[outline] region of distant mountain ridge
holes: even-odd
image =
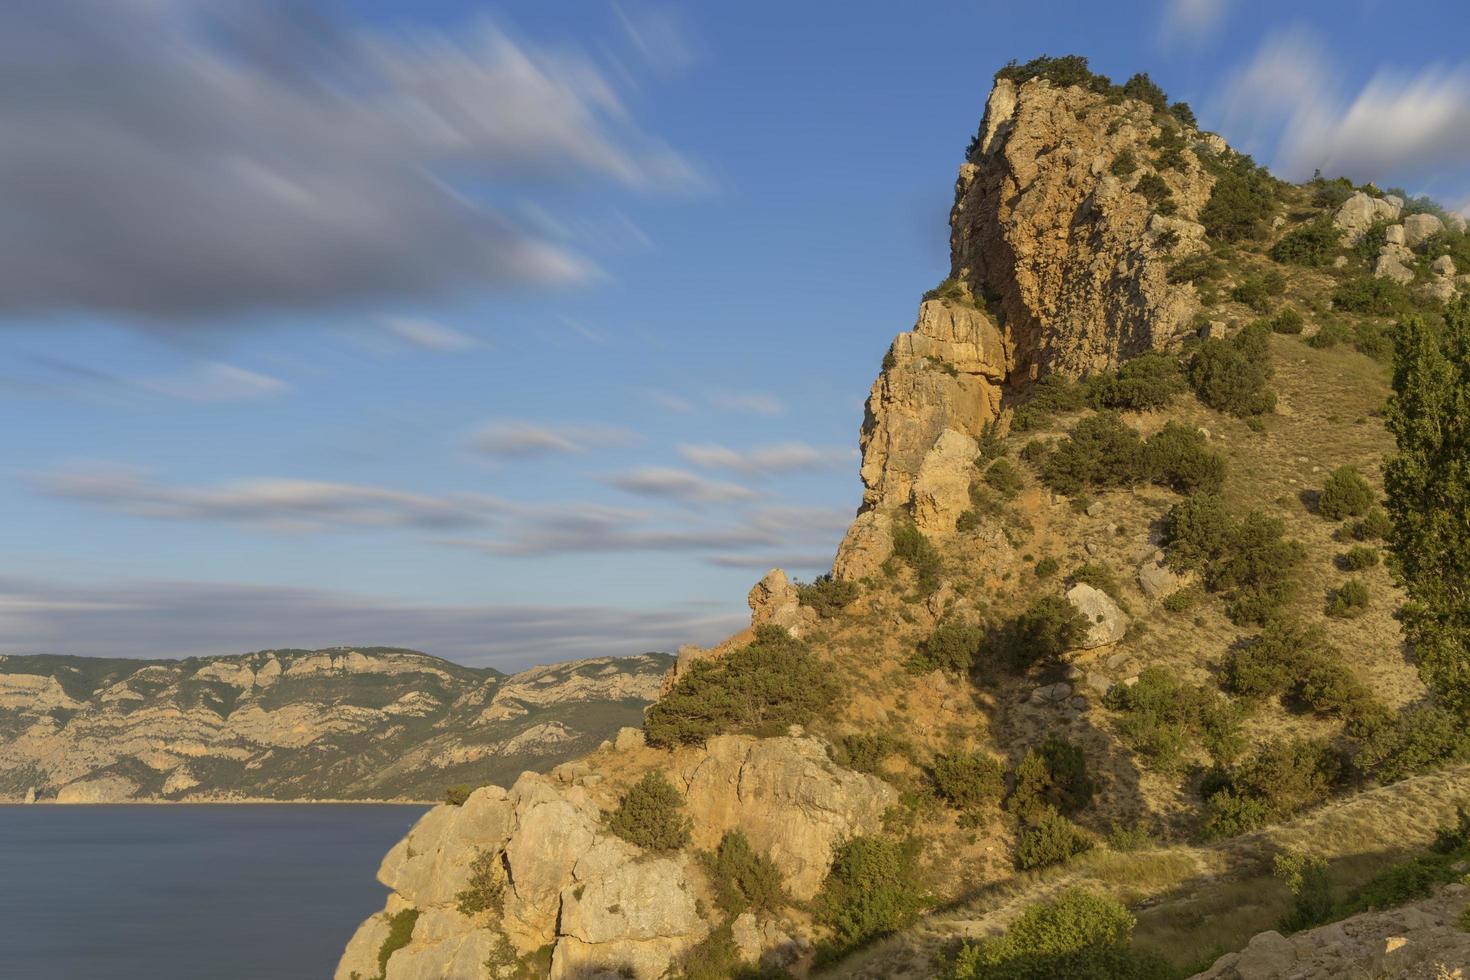
[[[598,658],[533,668],[511,676],[490,668],[471,668],[412,650],[378,647],[341,647],[322,650],[269,650],[231,656],[149,660],[37,655],[0,655],[0,800],[103,802],[134,800],[317,799],[439,799],[447,786],[510,780],[524,770],[543,770],[589,750],[624,725],[637,724],[673,659],[663,654]]]

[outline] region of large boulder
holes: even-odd
[[[1139,587],[1149,599],[1159,601],[1177,592],[1192,581],[1193,573],[1180,574],[1172,569],[1165,563],[1163,551],[1159,551],[1150,556],[1138,569],[1137,576]]]
[[[1359,190],[1349,197],[1340,207],[1334,217],[1334,225],[1343,232],[1348,244],[1356,243],[1376,222],[1397,220],[1403,204],[1395,198],[1376,198]]]
[[[1128,624],[1128,618],[1111,598],[1104,592],[1086,583],[1077,583],[1066,592],[1066,599],[1086,620],[1089,625],[1087,634],[1080,645],[1082,649],[1090,650],[1118,642],[1125,636]]]
[[[1415,277],[1414,271],[1408,266],[1402,253],[1402,246],[1389,245],[1384,248],[1375,261],[1373,273],[1376,278],[1386,278],[1401,284],[1407,284],[1413,281]],[[1409,261],[1413,261],[1411,252]]]
[[[915,522],[920,530],[930,534],[948,534],[954,532],[957,519],[970,505],[969,488],[976,474],[974,462],[979,452],[977,440],[947,427],[939,436],[920,468],[912,490],[912,506]]]
[[[782,569],[776,568],[769,571],[749,592],[747,601],[752,613],[751,626],[774,625],[790,630],[800,625],[801,612],[798,592]]]
[[[1405,233],[1406,244],[1412,248],[1418,247],[1434,235],[1444,230],[1444,224],[1440,218],[1432,214],[1414,214],[1405,218],[1403,222]]]

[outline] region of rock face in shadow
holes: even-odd
[[[550,949],[550,977],[561,979],[601,974],[658,977],[717,924],[711,891],[695,851],[713,849],[727,831],[738,829],[777,865],[793,899],[815,896],[838,844],[848,836],[875,833],[898,794],[882,780],[840,768],[829,760],[824,743],[811,738],[720,736],[701,748],[660,755],[642,747],[640,733],[631,729],[593,756],[542,775],[527,772],[508,790],[492,786],[474,791],[462,806],[439,806],[427,813],[383,860],[378,879],[392,891],[384,910],[362,924],[339,964],[336,980],[348,980],[368,963],[374,971],[391,914],[411,907],[419,912],[410,942],[388,958],[386,980],[482,975],[461,971],[462,962],[482,963],[506,943],[512,958]],[[671,854],[650,854],[606,830],[605,813],[617,807],[619,794],[606,786],[597,766],[616,760],[664,764],[692,822],[692,846]],[[791,927],[768,921],[748,924],[741,934],[753,960],[804,943]],[[502,893],[500,908],[467,916],[460,911],[460,895],[473,886],[474,868],[487,862]]]

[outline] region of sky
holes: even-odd
[[[0,14],[0,652],[173,657],[288,647],[399,645],[502,670],[557,660],[714,642],[746,623],[745,592],[771,566],[806,579],[825,570],[861,497],[856,446],[864,399],[892,335],[911,327],[919,295],[947,275],[947,218],[955,175],[995,71],[1009,59],[1078,52],[1118,80],[1144,70],[1234,144],[1290,179],[1340,173],[1470,208],[1470,11],[1457,2],[1174,0],[1159,2],[661,4],[631,0],[486,5],[445,0],[277,3],[273,0],[11,0]]]

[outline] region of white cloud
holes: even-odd
[[[1318,168],[1331,177],[1342,173],[1357,180],[1406,183],[1448,173],[1464,174],[1470,166],[1470,66],[1431,65],[1409,73],[1380,67],[1358,88],[1349,87],[1318,36],[1300,28],[1274,34],[1264,41],[1251,61],[1229,79],[1221,97],[1225,130],[1234,141],[1259,148],[1286,177],[1302,180]]]
[[[751,476],[769,476],[792,472],[824,469],[849,463],[854,455],[852,450],[829,448],[819,449],[803,442],[790,442],[739,450],[716,444],[682,445],[678,447],[680,454],[688,461],[697,466],[732,470]]]
[[[441,352],[463,351],[480,345],[476,338],[432,320],[421,318],[389,315],[379,318],[383,330],[393,338],[411,346],[425,350]]]
[[[135,383],[138,387],[148,392],[166,397],[195,402],[218,402],[255,399],[276,395],[288,390],[289,385],[279,379],[235,366],[216,362],[205,362],[185,375],[141,379]]]
[[[627,445],[637,441],[636,435],[625,428],[599,425],[549,425],[523,420],[498,420],[486,424],[471,435],[468,445],[477,452],[491,457],[526,458],[560,454],[581,453],[597,449]]]
[[[48,653],[119,657],[176,657],[232,654],[268,648],[321,648],[349,644],[403,646],[475,665],[511,670],[567,659],[673,650],[685,643],[713,644],[748,624],[748,611],[731,604],[709,608],[689,604],[653,609],[616,609],[594,606],[413,604],[386,597],[248,584],[146,581],[92,586],[0,577],[0,654]]]
[[[84,310],[151,318],[186,319],[274,309],[311,307],[587,278],[591,265],[486,204],[525,189],[599,180],[651,190],[697,183],[690,164],[637,129],[612,82],[591,56],[563,46],[555,49],[517,40],[490,23],[398,34],[335,18],[321,6],[276,0],[218,3],[207,0],[26,0],[0,5],[0,130],[6,134],[0,178],[0,314]]]
[[[1229,0],[1166,0],[1161,25],[1161,39],[1166,43],[1182,40],[1197,44],[1210,38],[1221,24],[1228,8]]]
[[[643,496],[666,499],[689,505],[725,503],[747,500],[756,496],[756,491],[734,483],[709,479],[687,471],[670,467],[645,467],[607,477],[607,483],[627,492]]]
[[[782,415],[786,410],[784,403],[775,395],[767,392],[753,391],[717,391],[709,394],[709,400],[712,405],[718,408],[752,414],[771,416]]]
[[[242,480],[211,487],[172,486],[153,479],[147,471],[125,466],[91,465],[45,475],[33,481],[38,491],[53,497],[74,500],[141,517],[164,520],[236,523],[292,531],[350,527],[451,528],[483,525],[506,507],[502,502],[483,495],[436,496],[363,485],[280,478]]]

